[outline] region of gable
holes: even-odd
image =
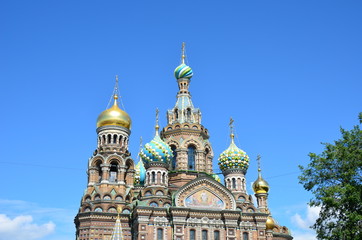
[[[179,189],[175,194],[175,205],[178,207],[182,207],[202,209],[222,210],[226,209],[231,210],[236,210],[236,204],[234,196],[224,186],[217,182],[213,179],[208,177],[199,177],[188,183]]]

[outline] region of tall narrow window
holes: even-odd
[[[122,136],[119,136],[119,137],[118,141],[120,146],[122,146]]]
[[[176,147],[175,145],[171,145],[171,148],[173,155],[171,166],[173,171],[174,170],[176,169],[176,160],[177,156]]]
[[[177,107],[174,111],[175,115],[175,120],[179,119],[178,118],[178,110]]]
[[[163,173],[162,176],[162,183],[165,184],[166,182],[165,177],[165,173]]]
[[[111,134],[108,134],[107,137],[108,138],[108,142],[106,143],[110,144],[111,142],[111,138],[112,138]]]
[[[109,175],[109,182],[117,182],[117,178],[118,166],[117,162],[112,162],[111,165]]]
[[[102,167],[101,166],[102,162],[100,161],[98,161],[96,165],[97,170],[98,174],[98,182],[101,182],[102,178]]]
[[[236,189],[236,179],[234,178],[232,178],[232,189]]]
[[[195,170],[195,146],[191,145],[188,148],[188,169],[191,170]]]
[[[152,172],[152,178],[151,183],[155,183],[156,182],[156,178],[155,174],[156,176],[155,172]]]
[[[220,240],[220,232],[218,231],[214,231],[214,240]]]
[[[202,240],[208,240],[208,235],[206,234],[208,234],[207,230],[202,230]]]
[[[196,236],[195,231],[193,228],[191,231],[190,229],[190,238],[188,239],[193,240],[195,240],[196,239],[195,234]]]
[[[249,234],[245,232],[243,234],[243,240],[249,240]]]
[[[187,108],[187,120],[190,121],[191,121],[191,109],[189,108]]]
[[[163,229],[159,228],[157,230],[157,240],[163,240]]]

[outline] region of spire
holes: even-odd
[[[118,92],[119,94],[118,90],[119,92],[118,83],[119,79],[118,81],[118,75],[116,75],[115,79],[116,81],[115,82],[114,93],[113,94],[114,96],[118,96]]]
[[[183,42],[182,45],[181,63],[184,64],[185,64],[185,42]]]
[[[230,119],[229,125],[230,129],[230,137],[233,144],[234,142],[234,124],[233,126],[234,121],[231,116]]]
[[[118,81],[119,83],[118,76],[117,74],[115,77],[115,83],[114,88],[112,93],[111,98],[108,104],[107,109],[108,109],[112,100],[113,97],[113,105],[114,105],[118,106],[119,90],[119,86]]]
[[[258,170],[260,177],[261,175],[261,170],[260,163],[261,157],[259,153],[257,156]]]
[[[156,120],[155,131],[157,133],[155,133],[157,137],[159,134],[159,123],[158,125],[159,121],[159,111],[157,107],[156,110]]]
[[[181,64],[175,69],[174,73],[178,83],[179,91],[177,95],[177,100],[174,109],[170,113],[172,112],[172,116],[168,117],[168,124],[171,124],[175,122],[184,123],[184,122],[195,123],[201,123],[201,114],[198,109],[195,108],[191,100],[191,96],[189,90],[188,90],[191,79],[193,75],[192,69],[188,66],[185,63],[186,56],[185,51],[185,44],[183,41],[181,51]]]
[[[258,170],[258,178],[261,179],[262,179],[261,170],[261,157],[259,153],[257,156]]]
[[[120,205],[117,209],[117,217],[116,222],[113,229],[111,240],[121,240],[125,239],[123,237],[121,223],[120,218],[120,214],[122,210],[122,208]]]

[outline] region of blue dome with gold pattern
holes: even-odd
[[[225,151],[220,154],[218,163],[221,170],[224,171],[231,169],[239,169],[245,172],[245,174],[247,170],[249,165],[249,158],[247,154],[242,150],[237,147],[234,142],[233,135],[232,136],[232,140],[230,145]]]
[[[193,75],[193,73],[192,69],[188,66],[185,64],[183,63],[177,67],[174,72],[176,79],[186,78],[190,79]]]
[[[151,142],[147,143],[141,150],[140,155],[146,167],[151,163],[154,162],[169,164],[169,163],[173,156],[171,148],[159,137],[158,132],[156,132],[156,135]]]

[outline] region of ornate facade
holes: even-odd
[[[117,84],[113,95],[114,101],[113,106],[100,114],[97,120],[97,148],[88,162],[88,185],[82,198],[78,214],[75,218],[77,240],[145,239],[206,240],[262,240],[281,240],[292,239],[288,229],[277,224],[273,219],[267,205],[269,185],[262,177],[259,166],[259,175],[253,185],[254,195],[249,195],[246,188],[246,174],[249,163],[249,156],[235,145],[233,131],[231,127],[231,144],[219,157],[219,166],[224,176],[224,184],[221,184],[218,175],[213,173],[212,162],[214,154],[209,138],[208,130],[201,123],[201,111],[192,104],[189,87],[193,73],[191,68],[185,64],[184,46],[181,64],[174,70],[179,89],[175,106],[167,112],[167,124],[160,132],[158,124],[158,110],[154,138],[143,146],[139,154],[142,159],[136,165],[128,149],[131,124],[131,120],[127,113],[118,107],[118,93]],[[255,196],[257,205],[252,201]]]

